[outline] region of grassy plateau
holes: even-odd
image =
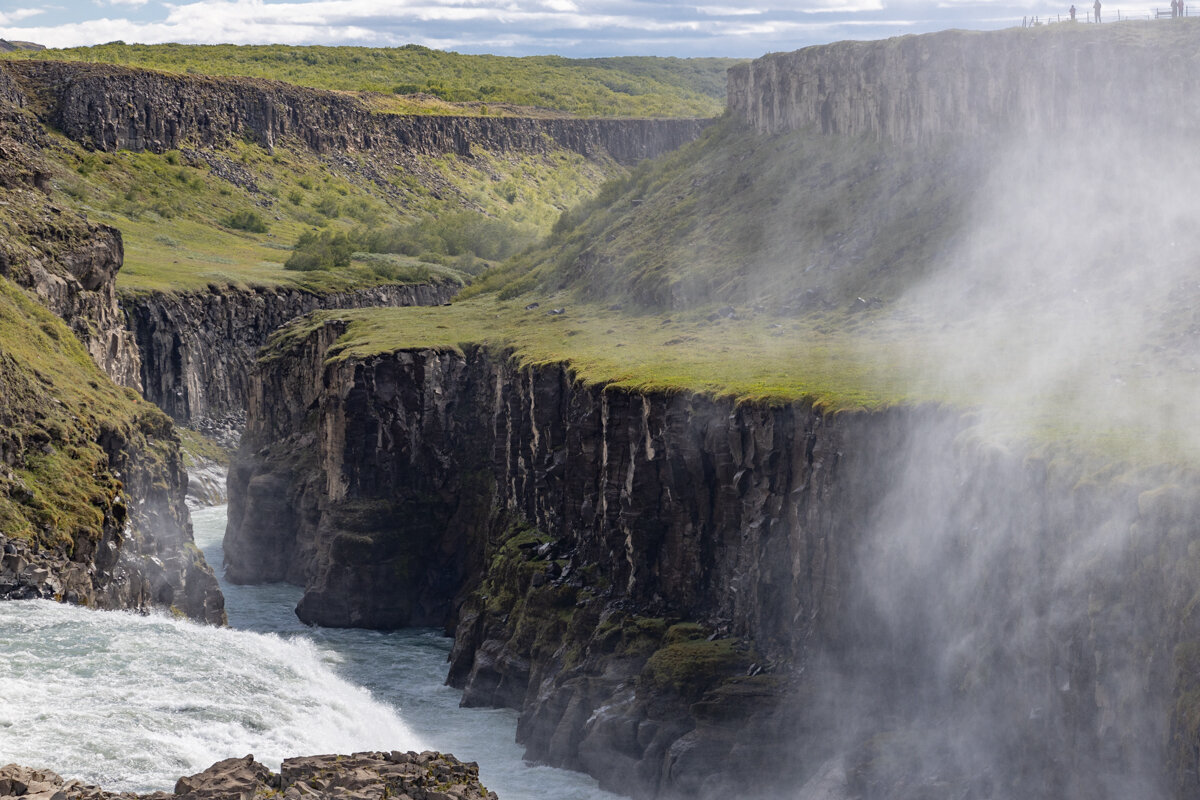
[[[644,57],[569,59],[556,56],[511,57],[457,54],[413,45],[398,48],[202,45],[130,45],[118,42],[88,47],[4,53],[0,57],[109,63],[178,73],[266,78],[319,89],[370,94],[377,109],[399,113],[526,114],[529,107],[582,116],[665,117],[709,117],[720,113],[725,103],[725,71],[738,60],[722,58],[687,59]]]

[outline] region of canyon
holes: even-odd
[[[1095,461],[1060,443],[1000,443],[979,432],[978,410],[920,400],[838,408],[817,397],[752,399],[710,390],[638,388],[582,378],[569,356],[533,360],[516,347],[458,338],[453,345],[363,348],[360,333],[372,318],[404,324],[403,307],[451,304],[451,283],[394,285],[325,293],[286,286],[117,294],[121,234],[55,209],[35,150],[46,139],[27,111],[89,148],[163,151],[244,137],[268,149],[288,143],[318,153],[368,153],[400,163],[412,153],[541,152],[551,146],[631,164],[701,138],[707,121],[403,117],[372,114],[353,99],[261,81],[182,77],[106,66],[0,62],[5,186],[24,200],[34,248],[0,251],[0,273],[29,289],[67,321],[108,376],[164,409],[146,416],[142,439],[103,434],[109,469],[120,476],[135,522],[128,536],[115,494],[98,546],[37,552],[23,542],[4,546],[0,592],[111,607],[173,606],[192,618],[220,623],[222,612],[203,559],[193,554],[182,494],[186,481],[168,419],[241,441],[229,470],[228,578],[241,583],[290,581],[305,588],[296,613],[308,624],[339,627],[438,626],[454,637],[448,677],[469,706],[514,708],[528,759],[590,773],[605,787],[638,798],[800,795],[835,798],[1002,797],[1190,797],[1200,790],[1200,633],[1192,613],[1200,592],[1199,477],[1186,462]],[[729,107],[743,137],[826,136],[887,142],[896,148],[1022,132],[1153,123],[1171,103],[1148,71],[1182,74],[1194,59],[1186,36],[1173,29],[1148,47],[1138,26],[1115,32],[1055,30],[944,33],[775,54],[729,71]],[[880,298],[858,297],[847,316],[865,329]],[[3,443],[6,464],[26,462],[39,442]],[[168,442],[166,455],[140,468],[146,440]],[[1173,136],[1195,125],[1190,105],[1168,119]],[[709,315],[718,321],[768,313],[731,305]],[[832,269],[873,270],[866,258],[832,260]],[[796,309],[771,311],[771,331],[790,323]],[[725,302],[720,285],[694,304]],[[595,266],[583,252],[573,265],[585,274]]]
[[[983,792],[981,781],[1036,796],[1048,785],[1058,797],[1118,797],[1131,786],[1159,795],[1169,781],[1163,763],[1176,764],[1182,792],[1193,767],[1186,746],[1188,696],[1174,671],[1195,644],[1182,612],[1200,584],[1187,548],[1195,475],[1152,473],[1091,485],[1073,468],[963,439],[971,423],[963,414],[930,406],[832,415],[806,404],[771,408],[685,395],[629,392],[579,384],[567,365],[525,366],[506,352],[405,350],[362,359],[329,357],[347,322],[331,319],[276,350],[253,373],[247,430],[231,471],[227,553],[234,581],[290,581],[307,587],[296,613],[311,624],[366,627],[446,624],[456,635],[449,680],[464,689],[464,703],[520,709],[518,736],[530,758],[591,773],[607,788],[637,797],[753,795],[805,782],[845,756],[862,796],[918,796],[930,786],[887,750],[948,746],[920,726],[933,723],[960,732],[989,720],[975,767],[947,766],[939,781],[963,791]],[[921,583],[951,586],[968,574],[979,581],[963,619],[922,597]],[[941,664],[943,636],[1008,642],[1002,666],[988,644]],[[874,728],[857,729],[833,695],[847,687],[874,711]],[[869,578],[876,571],[902,579],[894,597],[879,598]],[[918,561],[911,574],[873,554]],[[1080,549],[1094,559],[1075,577],[1073,558]]]

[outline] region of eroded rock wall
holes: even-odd
[[[129,295],[123,301],[129,332],[142,356],[140,382],[145,396],[179,422],[233,442],[244,421],[249,371],[258,351],[275,329],[292,319],[317,309],[423,305],[437,305],[449,301],[458,287],[447,282],[409,285],[388,285],[353,291],[319,293],[293,288],[244,289],[212,286],[209,291],[160,293]]]
[[[0,238],[0,274],[35,293],[40,301],[65,320],[95,360],[117,384],[139,388],[139,363],[136,347],[125,328],[116,297],[115,277],[124,260],[121,233],[110,226],[95,224],[53,202],[49,195],[49,168],[40,152],[49,145],[44,131],[21,110],[26,99],[7,73],[0,81],[0,186],[5,192],[5,205],[0,210],[0,221],[6,224],[7,234]]]
[[[1193,103],[1179,102],[1179,90],[1197,66],[1192,27],[1149,22],[1125,22],[1120,25],[1063,24],[988,32],[951,31],[868,42],[842,42],[769,55],[729,70],[728,108],[765,134],[808,129],[830,134],[862,135],[905,142],[936,142],[942,136],[986,138],[1038,131],[1056,136],[1071,130],[1087,134],[1079,143],[1106,139],[1131,126],[1147,137],[1195,130],[1200,121],[1200,110]]]
[[[450,153],[469,155],[471,144],[502,152],[542,153],[558,147],[594,157],[605,154],[627,165],[670,151],[695,138],[707,121],[690,119],[604,119],[408,116],[373,113],[354,97],[264,80],[184,76],[104,65],[61,62],[25,61],[0,64],[33,94],[44,98],[50,123],[71,138],[101,150],[129,149],[161,152],[188,144],[215,145],[232,136],[242,136],[269,148],[282,138],[297,141],[316,152],[374,151],[377,155],[399,151],[435,155]]]
[[[1098,481],[1080,468],[1009,453],[970,439],[967,420],[948,410],[918,407],[831,415],[806,405],[762,407],[681,395],[641,394],[580,386],[562,366],[523,368],[502,353],[412,351],[324,363],[344,324],[332,320],[277,347],[253,374],[247,432],[230,478],[229,574],[243,581],[289,580],[307,588],[297,613],[315,624],[379,627],[450,623],[457,635],[449,677],[471,705],[507,705],[521,710],[518,734],[530,758],[590,772],[611,788],[637,796],[691,796],[799,785],[835,773],[847,797],[920,797],[940,787],[982,796],[1075,797],[1168,796],[1195,772],[1185,661],[1199,633],[1186,610],[1200,583],[1194,551],[1196,476],[1148,473]]]

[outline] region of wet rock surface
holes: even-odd
[[[250,756],[222,760],[201,773],[179,778],[173,793],[159,792],[143,794],[109,792],[77,781],[66,781],[54,773],[11,764],[0,768],[0,797],[20,797],[29,800],[197,800],[252,800],[257,797],[310,798],[341,798],[345,800],[496,800],[496,793],[487,791],[479,781],[478,768],[474,763],[463,763],[448,755],[434,752],[361,752],[350,755],[322,755],[285,759],[277,775]]]
[[[1093,798],[1187,796],[1196,761],[1194,714],[1200,645],[1186,609],[1200,586],[1200,568],[1185,554],[1195,541],[1196,476],[1167,470],[1096,481],[1078,464],[998,450],[967,435],[970,419],[928,406],[829,415],[804,403],[767,408],[687,395],[643,394],[579,385],[562,365],[522,367],[504,353],[411,351],[325,363],[345,324],[329,321],[254,372],[247,433],[230,473],[229,571],[245,581],[288,580],[306,587],[300,617],[318,624],[371,627],[445,623],[456,632],[448,681],[464,689],[464,704],[519,708],[518,736],[531,759],[589,772],[610,788],[639,797],[725,796],[808,785],[826,796]]]

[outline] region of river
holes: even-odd
[[[300,624],[292,611],[301,591],[292,585],[231,586],[222,581],[231,626],[225,630],[167,616],[95,611],[43,601],[0,602],[0,763],[24,763],[121,791],[171,790],[178,776],[200,771],[219,759],[252,754],[273,769],[287,756],[362,750],[439,750],[479,764],[482,782],[505,800],[553,797],[565,800],[616,800],[583,774],[523,763],[521,747],[514,742],[515,711],[458,708],[459,692],[443,685],[451,641],[430,628],[392,632],[311,628]],[[193,512],[196,541],[221,577],[224,505]]]

